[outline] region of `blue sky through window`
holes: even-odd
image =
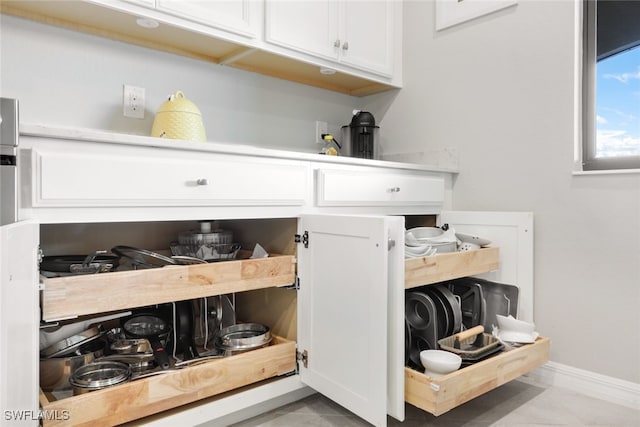
[[[633,48],[597,62],[596,93],[597,137],[596,146],[596,157],[640,155],[640,45]]]

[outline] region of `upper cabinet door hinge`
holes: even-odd
[[[303,243],[305,248],[308,248],[309,244],[309,235],[308,231],[305,231],[302,236],[298,234],[295,235],[295,242],[298,243]]]

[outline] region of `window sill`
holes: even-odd
[[[571,175],[578,176],[583,176],[606,175],[610,175],[633,174],[640,174],[640,169],[610,169],[606,170],[591,170],[587,171],[579,170],[574,170]]]

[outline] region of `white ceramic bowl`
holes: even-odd
[[[455,371],[459,369],[462,361],[461,357],[451,352],[440,350],[425,350],[420,352],[420,360],[425,370],[425,374],[431,377],[438,377]]]
[[[423,239],[427,239],[441,236],[445,232],[441,228],[435,227],[416,227],[408,230],[406,230],[411,232],[415,238],[419,240]]]
[[[496,318],[498,325],[499,330],[502,332],[516,332],[531,335],[535,332],[535,324],[530,322],[525,321],[516,319],[510,315],[506,316],[496,314]]]

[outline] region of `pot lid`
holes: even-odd
[[[72,386],[89,389],[98,389],[121,383],[128,380],[131,375],[131,369],[126,363],[115,361],[99,361],[84,365],[77,369],[72,375],[70,379]]]
[[[199,109],[193,102],[186,98],[183,92],[178,90],[173,94],[169,96],[168,100],[163,103],[158,110],[157,113],[174,112],[179,112],[195,114],[201,117],[201,113]]]

